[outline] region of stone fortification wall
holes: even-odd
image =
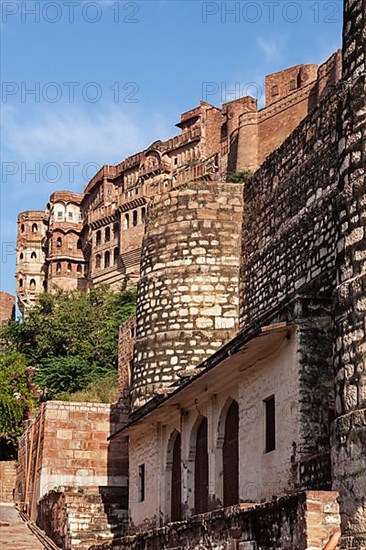
[[[194,182],[181,188],[162,195],[156,199],[149,211],[144,241],[138,297],[136,324],[136,338],[132,384],[132,397],[135,408],[156,393],[162,392],[177,379],[178,373],[189,375],[198,364],[213,353],[234,335],[238,327],[238,278],[240,239],[239,225],[242,213],[242,188],[240,184],[205,182]]]

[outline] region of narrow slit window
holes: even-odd
[[[138,468],[138,494],[139,502],[143,502],[145,499],[145,464],[141,464]]]
[[[264,400],[265,412],[265,452],[267,453],[275,450],[276,444],[276,434],[275,411],[275,399],[274,395]]]

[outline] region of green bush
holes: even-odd
[[[23,430],[24,421],[30,417],[32,411],[38,404],[41,392],[33,382],[34,376],[34,370],[27,365],[26,357],[18,352],[5,352],[3,349],[0,355],[0,442],[1,458],[6,458],[11,449],[15,448],[17,440]]]

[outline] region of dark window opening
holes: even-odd
[[[141,464],[138,468],[138,498],[139,502],[143,502],[145,499],[145,464]]]
[[[35,279],[31,279],[29,284],[30,290],[35,290],[36,288],[36,283]]]
[[[56,241],[56,245],[59,249],[62,245],[62,241],[61,237],[58,237]]]
[[[77,249],[80,249],[78,250],[82,249],[82,243],[81,239],[78,239],[77,244]]]
[[[114,251],[113,258],[113,262],[115,266],[118,262],[119,254],[119,248],[115,248]]]
[[[25,225],[23,224],[21,224],[21,232],[24,233],[25,229]]]
[[[225,432],[223,448],[223,502],[224,506],[231,506],[239,503],[239,447],[238,443],[239,427],[239,410],[237,401],[233,401],[230,406],[227,412],[225,424]]]
[[[271,90],[272,96],[276,96],[279,95],[279,90],[278,85],[274,85],[273,87],[272,85],[272,92]]]
[[[275,422],[275,398],[276,397],[272,396],[264,400],[265,410],[265,452],[267,453],[275,450],[275,444],[276,436],[275,431],[276,427]]]
[[[146,218],[146,209],[144,206],[141,210],[141,222],[144,223]]]
[[[125,214],[124,225],[124,229],[128,229],[129,227],[129,215],[127,214]]]
[[[106,227],[105,232],[105,242],[109,242],[110,240],[110,228],[108,227]]]
[[[82,274],[82,267],[83,266],[79,265],[77,267],[77,272],[78,274]]]
[[[21,260],[25,259],[24,258],[24,255],[21,251],[19,258]]]
[[[296,83],[295,79],[291,79],[293,80],[290,80],[289,85],[289,90],[292,91],[296,89]]]
[[[137,226],[138,220],[138,214],[136,210],[134,210],[133,213],[133,226]]]
[[[21,279],[19,279],[19,287],[23,287],[23,280]]]
[[[36,223],[35,222],[32,226],[32,232],[35,233],[38,231],[38,227]]]
[[[104,257],[104,267],[106,268],[110,266],[110,252],[108,251],[106,251]]]
[[[60,273],[61,271],[61,263],[58,262],[56,266],[56,273]]]
[[[34,250],[31,254],[31,259],[36,259],[37,257],[36,251],[35,253]]]
[[[72,272],[72,267],[71,263],[68,263],[67,266],[67,270],[69,273]]]
[[[101,243],[101,231],[99,231],[101,230],[97,231],[96,236],[96,245],[100,245]]]
[[[207,432],[207,418],[203,416],[198,429],[196,439],[196,444],[194,485],[195,503],[195,513],[198,514],[203,513],[208,511],[208,455]]]
[[[181,520],[181,501],[182,499],[181,492],[181,436],[179,432],[176,436],[174,443],[173,452],[172,476],[171,481],[171,521],[177,521]]]
[[[101,257],[102,256],[98,255],[96,257],[96,263],[95,265],[98,270],[101,266]]]

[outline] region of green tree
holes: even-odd
[[[14,452],[17,440],[21,434],[23,429],[24,420],[28,419],[32,410],[38,403],[41,392],[35,385],[33,381],[34,377],[34,369],[28,366],[26,357],[18,352],[11,351],[7,352],[2,351],[0,354],[0,450],[1,458],[9,458]]]
[[[118,359],[118,336],[119,326],[135,312],[136,302],[136,294],[134,290],[113,292],[108,285],[104,285],[88,292],[76,291],[66,292],[61,290],[54,294],[45,293],[40,295],[36,304],[28,313],[24,321],[14,321],[0,331],[0,345],[6,350],[19,352],[25,356],[28,363],[35,366],[37,383],[52,397],[61,392],[73,392],[83,389],[91,382],[117,369]]]

